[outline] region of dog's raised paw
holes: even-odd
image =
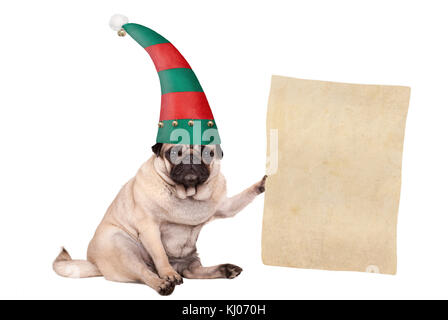
[[[220,266],[221,269],[225,278],[232,279],[238,276],[243,270],[241,267],[231,264],[224,264]]]
[[[258,193],[260,194],[264,192],[265,192],[265,183],[268,176],[266,174],[259,183],[258,182],[257,189]]]

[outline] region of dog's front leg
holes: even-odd
[[[147,219],[147,220],[140,223],[140,239],[143,245],[147,251],[150,255],[153,261],[158,273],[160,278],[168,280],[176,284],[180,284],[183,282],[182,278],[173,268],[170,264],[161,239],[160,224],[155,221],[151,219]]]
[[[253,201],[255,197],[265,191],[265,183],[267,176],[265,175],[262,180],[253,185],[240,193],[232,197],[225,199],[220,206],[217,211],[215,215],[218,218],[223,218],[232,217],[244,208],[251,202]]]

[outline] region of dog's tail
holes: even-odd
[[[102,276],[101,272],[98,269],[94,264],[86,260],[73,260],[67,251],[63,247],[59,255],[58,255],[53,263],[53,268],[55,272],[59,275],[64,277],[75,278],[82,278]]]

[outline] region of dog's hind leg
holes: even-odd
[[[199,261],[194,261],[188,268],[184,269],[181,273],[183,277],[190,279],[210,279],[225,278],[232,279],[238,276],[242,272],[242,268],[232,264],[222,264],[214,266],[208,267],[203,267]]]
[[[94,244],[93,250],[97,252],[101,250],[101,254],[95,255],[95,262],[101,272],[107,280],[122,282],[135,282],[145,284],[152,288],[162,295],[168,295],[172,293],[175,286],[174,282],[160,278],[150,267],[142,254],[141,249],[135,241],[127,235],[117,231],[110,239],[109,245],[104,247]]]

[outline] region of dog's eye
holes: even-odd
[[[204,157],[214,157],[214,152],[213,150],[205,149],[203,153]]]
[[[214,155],[214,151],[208,148],[204,148],[202,155],[203,160],[206,164],[210,164]]]
[[[170,153],[167,153],[169,160],[174,164],[178,163],[179,162],[181,157],[182,157],[183,152],[181,147],[173,147],[168,151],[166,151]]]
[[[173,149],[171,152],[171,156],[177,158],[177,157],[181,157],[182,155],[182,150],[180,149]]]

